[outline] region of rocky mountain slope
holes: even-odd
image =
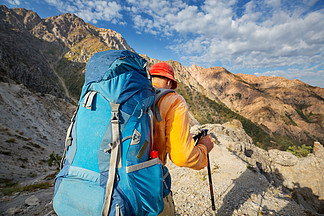
[[[324,141],[324,105],[324,89],[308,85],[298,80],[290,80],[280,77],[257,77],[253,75],[241,74],[234,74],[221,67],[205,68],[199,66],[193,65],[189,68],[182,65],[178,62],[170,60],[167,62],[172,65],[176,72],[175,75],[177,80],[184,85],[185,91],[181,90],[181,93],[187,92],[191,97],[197,93],[201,95],[202,101],[205,96],[219,104],[229,108],[238,115],[250,120],[258,127],[268,134],[268,139],[263,141],[261,137],[265,137],[263,133],[253,137],[258,146],[265,148],[277,148],[285,150],[291,145],[297,145],[306,144],[312,146],[314,141]],[[200,103],[201,110],[206,110],[200,113],[206,116],[211,120],[209,123],[218,122],[223,123],[220,119],[222,114],[203,105],[205,103]],[[152,64],[160,61],[146,57],[147,60]],[[251,136],[256,133],[254,128],[252,131],[247,131]],[[194,106],[195,102],[190,105],[190,97],[185,99],[189,102],[189,107]],[[202,116],[199,122],[206,122]],[[243,124],[245,130],[249,130],[247,125]],[[232,118],[236,118],[235,115],[231,114]],[[196,114],[195,118],[200,118]]]
[[[98,28],[90,24],[86,23],[81,19],[73,14],[65,14],[58,16],[41,19],[35,12],[21,8],[9,9],[5,6],[1,4],[0,12],[0,80],[5,81],[11,79],[17,82],[22,83],[39,92],[52,94],[59,97],[73,96],[77,98],[84,79],[82,71],[84,70],[86,63],[95,52],[111,49],[124,49],[133,50],[126,42],[124,38],[118,33],[111,30]]]
[[[36,92],[27,88],[23,84],[8,83],[0,82],[0,108],[1,112],[0,127],[0,189],[1,193],[0,198],[0,215],[12,215],[19,212],[22,215],[32,215],[27,208],[23,211],[25,200],[33,194],[37,194],[38,199],[42,200],[42,204],[37,206],[34,213],[43,214],[43,208],[48,208],[50,199],[53,194],[53,179],[58,171],[59,157],[62,153],[66,131],[69,124],[69,120],[76,107],[61,99],[49,94]],[[35,203],[35,198],[34,201],[29,203]]]
[[[26,13],[24,16],[16,14],[15,10],[10,10],[2,5],[0,9],[0,80],[8,82],[11,79],[19,83],[23,83],[33,89],[43,93],[49,93],[63,98],[64,93],[58,83],[58,78],[54,73],[48,61],[42,53],[44,45],[40,40],[34,37],[27,29],[34,24],[40,19],[36,13],[21,9],[16,11],[25,11]],[[50,47],[50,45],[45,45],[45,46]]]
[[[187,69],[187,73],[191,75],[201,85],[205,88],[202,92],[207,91],[207,96],[212,99],[220,100],[235,112],[251,120],[262,128],[273,137],[284,136],[288,137],[296,143],[305,143],[311,145],[315,141],[324,142],[324,89],[317,87],[313,87],[297,80],[289,80],[279,77],[257,77],[253,75],[235,74],[229,72],[225,69],[220,67],[209,68],[207,69],[194,65]],[[201,91],[197,84],[196,88]]]

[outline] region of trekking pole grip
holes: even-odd
[[[198,134],[192,138],[195,140],[195,145],[197,145],[198,144],[200,139],[202,136],[206,136],[208,132],[208,129],[204,129],[200,131],[199,134]]]

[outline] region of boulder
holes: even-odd
[[[314,154],[317,158],[324,159],[324,149],[323,145],[322,145],[318,142],[314,142],[314,146],[313,151]]]
[[[269,156],[272,163],[277,164],[283,166],[293,166],[297,164],[298,162],[298,158],[294,155],[289,152],[277,150],[278,149],[274,149],[267,151],[269,152]]]
[[[25,200],[25,204],[27,204],[29,206],[34,206],[39,205],[40,202],[38,198],[34,195],[31,196]]]
[[[13,208],[9,208],[5,213],[6,215],[11,216],[15,215],[21,211],[21,208],[19,207],[11,207]]]

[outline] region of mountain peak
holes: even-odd
[[[59,24],[67,23],[76,25],[74,24],[78,23],[77,24],[85,25],[85,21],[81,19],[81,18],[76,15],[72,13],[67,13],[63,14],[56,16],[46,18],[45,20],[51,20],[49,21]]]
[[[41,21],[41,19],[36,12],[22,8],[18,8],[10,9],[8,8],[4,5],[0,5],[1,20],[4,22],[21,30],[28,29],[32,29],[35,25]]]

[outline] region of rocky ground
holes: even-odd
[[[302,209],[302,207],[295,202],[290,194],[283,191],[281,187],[276,187],[270,184],[264,176],[232,153],[225,143],[226,141],[220,139],[220,143],[216,145],[210,154],[213,184],[216,208],[216,215],[285,215],[311,215]],[[187,168],[180,168],[169,162],[168,165],[172,178],[172,188],[177,215],[212,215],[209,186],[207,172],[206,168],[199,171],[191,170]],[[10,196],[1,197],[0,212],[4,215],[55,215],[50,203],[53,193],[53,187],[49,187],[48,189],[31,192],[22,192]]]
[[[51,203],[54,189],[53,184],[53,179],[57,171],[56,154],[60,155],[63,148],[63,144],[66,128],[69,122],[69,117],[73,112],[73,107],[62,101],[48,95],[35,94],[22,85],[1,83],[0,88],[1,121],[0,126],[0,142],[1,146],[0,155],[0,215],[55,215]],[[210,132],[215,140],[215,147],[210,154],[210,160],[216,208],[216,215],[321,215],[307,210],[301,205],[295,202],[294,195],[282,186],[269,181],[254,165],[249,163],[237,154],[236,149],[238,145],[251,145],[252,141],[237,122],[220,125],[209,125]],[[177,167],[169,161],[168,165],[172,178],[172,188],[177,215],[212,215],[207,169],[198,171]],[[198,130],[198,126],[192,126],[192,133]]]
[[[268,182],[265,176],[261,174],[258,170],[243,161],[234,154],[229,147],[232,143],[230,143],[231,138],[223,135],[218,136],[218,143],[210,154],[210,161],[216,210],[216,215],[296,215],[308,215],[293,199],[291,193],[285,193],[281,187],[277,187]],[[177,215],[210,215],[213,213],[211,205],[208,176],[206,168],[202,170],[198,171],[177,167],[171,163],[168,164],[172,178],[172,188]]]
[[[0,82],[0,113],[1,113],[0,126],[0,215],[46,215],[50,208],[50,203],[53,192],[53,179],[58,171],[59,156],[63,149],[65,133],[69,123],[69,117],[73,112],[74,106],[66,102],[51,95],[46,94],[36,93],[22,85],[18,85],[14,83],[6,83]]]

